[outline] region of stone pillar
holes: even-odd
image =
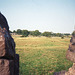
[[[73,66],[70,68],[69,68],[67,72],[65,71],[57,72],[53,74],[56,75],[75,75],[75,34],[73,35],[72,36],[70,42],[69,47],[66,54],[66,58],[71,61],[73,62]],[[75,31],[74,30],[74,32],[75,32]]]
[[[14,75],[14,61],[12,60],[4,59],[0,59],[0,75]]]
[[[0,13],[0,75],[19,75],[19,55],[15,53],[15,43],[9,32],[9,28],[5,17]]]
[[[69,68],[68,72],[65,73],[65,75],[75,75],[75,36],[74,34],[71,38],[69,46],[69,49],[67,51],[66,58],[71,61],[73,62],[73,66],[70,68]]]

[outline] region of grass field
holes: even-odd
[[[68,70],[68,68],[72,66],[72,62],[68,61],[66,58],[66,51],[67,51],[70,39],[71,38],[60,39],[62,38],[56,37],[52,38],[42,37],[20,37],[14,36],[16,37],[13,37],[15,41],[16,45],[16,53],[18,53],[20,57],[20,75],[53,75],[54,72],[57,72],[63,70]]]

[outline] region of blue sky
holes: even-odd
[[[0,0],[0,10],[6,17],[8,21],[9,27],[10,25],[10,30],[14,31],[12,30],[22,29],[33,30],[39,30],[41,32],[48,31],[63,33],[72,33],[73,29],[74,31],[75,19],[75,0]]]

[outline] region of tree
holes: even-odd
[[[73,31],[72,35],[75,36],[75,31]]]
[[[34,31],[29,31],[29,35],[33,35]]]
[[[34,30],[36,31],[32,31],[31,30],[30,35],[37,36],[38,36],[42,33],[38,31],[40,30]]]
[[[17,29],[17,34],[21,34],[20,35],[22,34],[22,30],[21,29]]]
[[[11,32],[13,31],[9,30],[10,33],[13,33]]]
[[[59,37],[61,37],[63,35],[60,33],[55,34]]]
[[[26,37],[29,35],[29,31],[27,30],[22,30],[22,34],[25,38]]]
[[[66,33],[63,35],[69,36],[70,34],[71,33]]]
[[[56,33],[53,33],[52,36],[57,36]]]
[[[51,37],[52,33],[50,32],[45,32],[43,33],[42,34],[42,35],[47,37]]]
[[[14,31],[13,29],[13,33],[16,33],[15,29]]]
[[[61,36],[61,39],[64,39],[64,36]]]

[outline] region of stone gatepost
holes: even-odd
[[[70,68],[69,68],[68,72],[65,73],[65,75],[75,75],[75,34],[72,35],[70,42],[69,47],[67,51],[66,58],[71,61],[73,62],[73,66]],[[74,33],[75,32],[74,30],[73,34]]]
[[[71,61],[73,62],[73,66],[70,68],[69,68],[67,72],[65,71],[57,72],[53,74],[56,75],[75,75],[75,34],[74,34],[73,34],[70,41],[69,47],[66,54],[66,58]],[[75,31],[73,32],[74,33],[75,33]]]
[[[19,75],[19,55],[15,53],[15,43],[9,32],[9,27],[6,19],[0,12],[0,75]]]

